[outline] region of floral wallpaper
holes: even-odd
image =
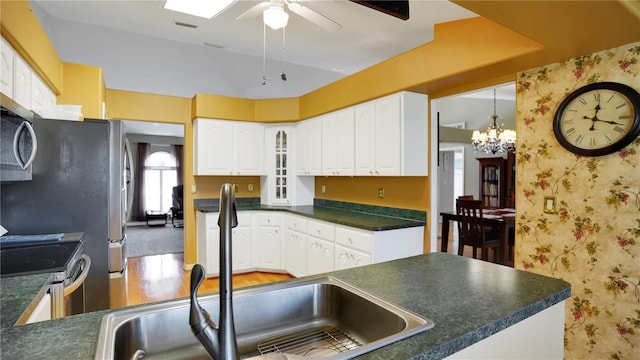
[[[572,296],[566,302],[565,325],[565,359],[640,359],[640,138],[617,153],[599,157],[581,157],[566,150],[556,141],[553,131],[553,119],[556,108],[567,94],[592,82],[610,81],[627,84],[640,92],[640,42],[517,73],[517,85],[516,125],[519,142],[516,153],[517,209],[515,267],[565,280],[572,284]],[[544,212],[548,197],[555,198],[555,209]]]

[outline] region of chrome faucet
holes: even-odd
[[[220,274],[219,297],[220,304],[219,315],[219,327],[214,323],[205,309],[201,307],[197,299],[197,291],[205,277],[205,270],[200,264],[196,264],[192,269],[190,289],[190,324],[192,332],[205,348],[211,357],[216,360],[228,360],[239,359],[233,314],[232,291],[232,228],[238,225],[235,201],[234,185],[226,183],[222,185],[220,192],[220,212],[218,223],[220,230]]]

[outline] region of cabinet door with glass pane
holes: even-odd
[[[293,144],[292,140],[293,136],[293,126],[275,126],[268,129],[266,145],[268,179],[266,192],[268,197],[269,204],[282,205],[287,205],[291,204],[292,196],[293,173],[294,169],[291,167],[293,152]]]

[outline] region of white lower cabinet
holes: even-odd
[[[217,213],[209,213],[197,212],[196,217],[197,258],[197,262],[205,268],[206,276],[216,276],[220,273],[219,254],[219,228],[217,222],[219,214]]]
[[[334,269],[334,243],[309,236],[307,240],[307,268],[308,274],[316,274],[333,271]]]
[[[307,229],[307,220],[301,217],[287,215],[285,218],[285,246],[284,250],[285,256],[285,270],[292,275],[296,277],[301,277],[307,275],[307,237],[306,233]]]
[[[274,212],[256,212],[256,226],[255,237],[253,243],[253,260],[254,268],[265,270],[282,270],[281,259],[282,252],[281,231],[281,215]]]
[[[240,272],[252,269],[252,228],[253,230],[252,221],[252,213],[238,213],[238,226],[232,230],[232,254],[233,266],[232,268],[234,272]]]
[[[335,259],[334,257],[335,270],[341,270],[371,264],[371,258],[370,254],[359,251],[342,246],[336,244],[335,249]]]
[[[233,230],[233,272],[246,272],[255,270],[284,271],[298,277],[345,269],[422,254],[423,246],[424,226],[382,231],[369,231],[274,211],[248,211],[238,213],[239,226]],[[198,212],[196,217],[197,223],[197,261],[204,266],[208,277],[219,275],[219,229],[217,223],[218,213],[206,213]]]

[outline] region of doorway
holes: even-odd
[[[177,226],[173,226],[170,209],[173,205],[173,187],[182,184],[183,175],[182,170],[184,161],[182,147],[184,143],[184,125],[141,121],[133,121],[125,120],[127,136],[132,148],[135,187],[133,213],[127,224],[128,242],[126,253],[127,258],[180,253],[184,253],[184,228]],[[164,219],[158,220],[156,215],[154,220],[148,222],[145,215],[147,210],[154,210],[158,214],[165,214]]]
[[[439,164],[437,176],[438,180],[438,189],[437,193],[438,201],[438,207],[437,212],[455,212],[455,199],[464,194],[464,175],[465,171],[464,162],[464,156],[465,150],[464,146],[457,146],[453,145],[441,147],[439,153]],[[458,246],[457,239],[457,235],[458,229],[454,225],[451,238],[453,241],[450,247],[454,253],[457,253]],[[441,235],[441,217],[438,215],[438,234]]]
[[[431,120],[430,154],[438,154],[438,160],[432,158],[430,165],[430,189],[431,196],[430,205],[429,224],[430,252],[439,252],[440,221],[440,213],[449,210],[453,211],[455,207],[455,198],[460,195],[472,194],[475,198],[479,198],[479,180],[477,175],[479,171],[478,157],[486,157],[491,155],[476,153],[470,141],[473,130],[480,129],[484,131],[490,123],[489,117],[494,111],[494,89],[496,90],[497,104],[497,113],[502,117],[501,121],[507,129],[515,129],[515,84],[513,82],[441,98],[430,98]],[[456,226],[451,226],[454,231],[454,239],[453,246],[449,246],[449,251],[457,246]]]

